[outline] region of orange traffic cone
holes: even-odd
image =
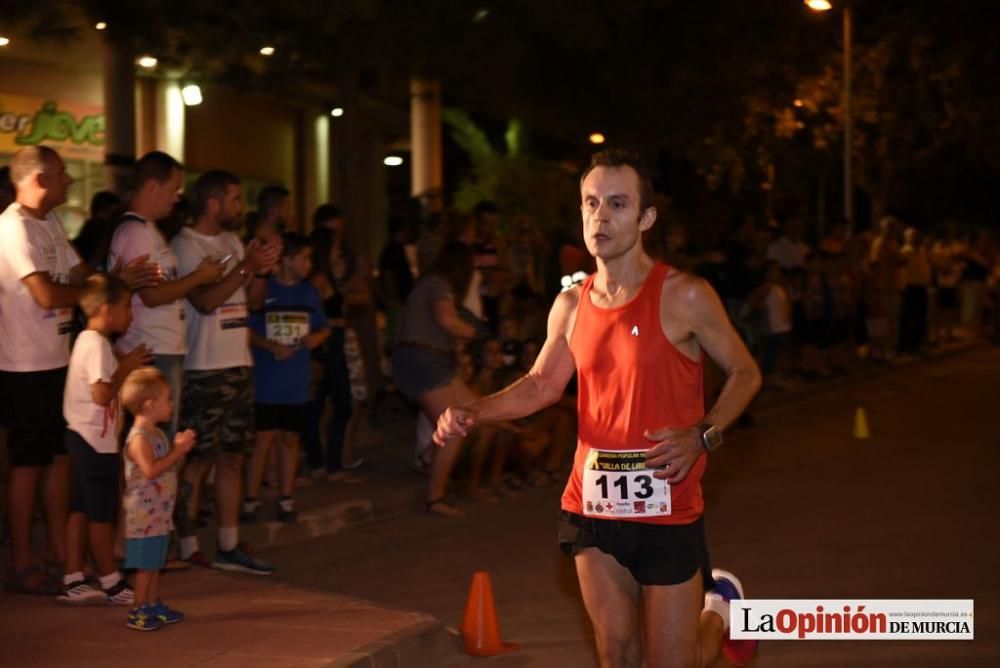
[[[870,434],[869,427],[865,409],[859,406],[856,410],[854,424],[854,438],[859,440],[870,439]]]
[[[494,601],[490,577],[487,572],[479,571],[474,573],[466,606],[461,629],[467,654],[483,657],[509,652],[518,648],[516,644],[502,642]]]

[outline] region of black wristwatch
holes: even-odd
[[[707,423],[703,423],[698,426],[702,447],[708,452],[715,451],[724,441],[722,431],[714,425]]]

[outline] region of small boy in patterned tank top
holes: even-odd
[[[168,607],[159,598],[159,574],[165,563],[169,532],[172,527],[172,517],[177,491],[177,465],[195,445],[196,433],[190,429],[175,435],[172,447],[165,435],[156,425],[169,421],[174,411],[170,388],[162,373],[154,367],[145,367],[130,373],[122,388],[122,403],[135,418],[135,422],[126,439],[124,464],[125,480],[124,506],[126,513],[126,568],[137,569],[135,584],[135,607],[128,614],[127,627],[148,632],[182,620],[183,614]]]

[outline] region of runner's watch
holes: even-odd
[[[713,451],[723,444],[724,441],[722,431],[714,425],[703,423],[698,426],[702,447],[709,452]]]

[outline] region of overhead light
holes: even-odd
[[[260,54],[266,56],[272,56],[275,52],[275,48],[272,46],[265,46],[260,49]]]
[[[606,141],[605,136],[601,133],[592,133],[589,137],[589,141],[593,144],[602,144]]]
[[[795,107],[802,107],[804,103],[801,99],[795,99],[793,103]]]
[[[344,115],[344,109],[340,107],[335,107],[330,110],[330,115],[334,117],[340,117]]]
[[[158,59],[152,56],[146,55],[139,58],[137,62],[142,67],[148,69],[155,68],[158,62]]]
[[[107,27],[107,23],[103,21],[99,21],[94,26],[96,30],[101,31],[105,30]]]
[[[182,87],[181,92],[182,98],[185,106],[195,106],[201,104],[203,101],[202,93],[199,85],[195,84],[188,84]]]
[[[10,42],[9,38],[1,36],[0,37],[0,47],[5,46],[7,46]]]
[[[489,14],[489,10],[485,8],[481,8],[474,13],[473,20],[475,22],[480,22],[486,19]]]
[[[832,9],[832,3],[828,0],[804,0],[806,5],[811,9],[815,11],[827,11]]]
[[[390,166],[392,167],[399,166],[403,164],[403,158],[399,156],[386,156],[383,161],[386,166]]]

